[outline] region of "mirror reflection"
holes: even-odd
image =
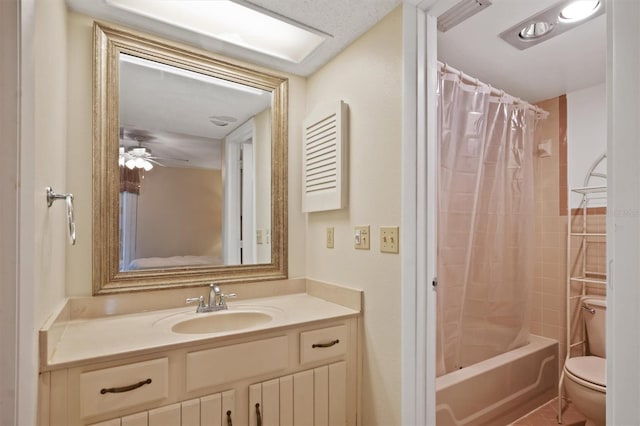
[[[127,54],[119,53],[119,146],[118,161],[120,173],[119,258],[120,271],[271,263],[271,92]]]
[[[93,294],[102,294],[169,287],[265,281],[287,278],[287,183],[288,83],[287,78],[215,58],[211,53],[123,28],[94,23],[93,212]]]

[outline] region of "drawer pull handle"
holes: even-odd
[[[257,403],[255,405],[257,424],[257,426],[262,426],[262,419],[260,409],[260,405],[261,404]]]
[[[339,343],[340,342],[339,339],[337,339],[328,343],[322,343],[314,344],[313,343],[312,348],[327,348],[335,345]]]
[[[104,388],[100,390],[100,394],[113,393],[121,393],[130,391],[141,387],[147,384],[151,384],[153,379],[149,378],[145,380],[131,385],[121,387],[111,388]]]
[[[227,426],[232,426],[232,421],[231,414],[232,414],[231,410],[229,410],[226,412],[227,418]]]

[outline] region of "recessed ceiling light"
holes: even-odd
[[[204,1],[198,0],[105,0],[108,4],[135,14],[166,23],[248,49],[292,62],[299,63],[315,50],[329,35],[282,17],[271,15],[268,11],[226,0]]]
[[[601,0],[562,0],[546,9],[534,14],[505,30],[499,36],[508,43],[520,50],[527,49],[560,35],[605,13],[605,3]]]
[[[600,5],[600,0],[576,0],[571,3],[562,9],[559,15],[559,19],[562,21],[569,22],[578,21],[586,18],[590,16],[595,13],[598,9]]]
[[[519,33],[519,37],[525,40],[530,40],[545,36],[547,34],[553,29],[553,25],[547,22],[542,21],[538,22],[532,23],[522,29]]]

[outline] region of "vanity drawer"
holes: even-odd
[[[336,326],[310,331],[300,333],[300,363],[303,364],[322,360],[346,354],[347,342],[347,329],[346,325]]]
[[[227,346],[188,353],[186,359],[186,388],[187,392],[252,377],[283,370],[289,366],[289,340],[286,335],[272,338]]]
[[[79,379],[80,413],[82,418],[86,418],[167,398],[169,385],[168,358],[161,358],[147,361],[87,372],[81,373]]]

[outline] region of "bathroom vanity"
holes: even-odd
[[[359,328],[362,294],[358,291],[305,281],[307,291],[229,302],[229,310],[197,314],[194,306],[107,315],[112,296],[91,313],[77,301],[70,299],[50,320],[40,333],[41,357],[39,422],[44,425],[184,425],[340,425],[355,425],[358,410]]]

